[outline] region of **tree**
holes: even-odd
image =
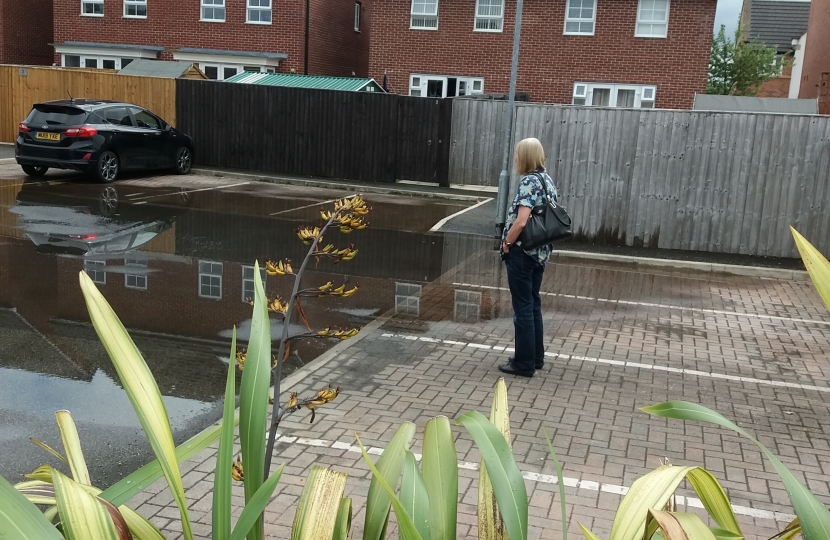
[[[782,57],[778,55],[775,47],[767,47],[756,38],[750,41],[743,40],[741,29],[737,29],[733,40],[726,37],[725,26],[721,25],[720,29],[712,44],[707,85],[707,94],[747,96],[756,96],[762,83],[779,76],[784,64]]]

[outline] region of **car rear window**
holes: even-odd
[[[84,124],[87,116],[86,112],[77,108],[68,106],[36,105],[28,117],[26,123],[37,126],[78,126]]]

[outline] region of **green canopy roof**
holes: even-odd
[[[382,88],[371,78],[346,77],[314,76],[278,73],[243,72],[224,80],[227,82],[253,84],[273,86],[353,91],[383,92]]]

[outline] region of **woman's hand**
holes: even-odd
[[[505,241],[503,241],[502,247],[502,251],[503,253],[507,253],[510,251],[510,247],[512,247]]]

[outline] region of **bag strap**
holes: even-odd
[[[541,174],[536,171],[530,173],[538,178],[542,185],[547,200],[546,204],[555,203],[549,192],[546,180]]]

